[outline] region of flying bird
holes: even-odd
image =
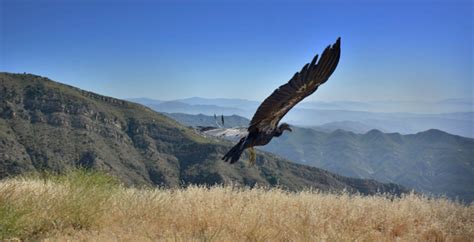
[[[227,162],[233,163],[237,162],[245,149],[250,148],[251,152],[250,162],[255,162],[255,155],[254,146],[262,146],[268,144],[272,138],[281,136],[285,130],[292,131],[289,125],[285,123],[278,125],[281,119],[299,102],[316,91],[320,85],[326,82],[334,71],[339,61],[340,55],[340,37],[334,44],[327,47],[323,52],[319,61],[317,54],[312,61],[304,66],[300,72],[295,73],[289,82],[276,89],[270,96],[266,98],[258,108],[252,119],[248,128],[248,134],[240,139],[238,143],[226,153],[222,159]]]

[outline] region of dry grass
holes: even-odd
[[[467,206],[444,199],[432,199],[411,194],[404,197],[391,199],[385,196],[363,196],[343,194],[330,194],[311,191],[296,193],[289,193],[281,190],[245,189],[226,187],[215,187],[211,188],[195,187],[171,190],[157,189],[135,189],[123,188],[104,175],[79,171],[62,178],[43,180],[34,178],[5,180],[0,183],[0,239],[18,238],[24,239],[116,241],[149,241],[154,240],[195,241],[314,241],[322,240],[337,241],[357,240],[362,241],[383,241],[399,239],[405,241],[423,240],[432,241],[471,241],[474,237],[474,204]]]

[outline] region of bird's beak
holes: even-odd
[[[289,127],[285,128],[290,132],[292,132],[292,129]]]

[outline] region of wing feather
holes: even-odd
[[[285,84],[276,89],[271,95],[264,100],[257,110],[252,119],[248,131],[250,132],[254,131],[269,132],[276,128],[279,122],[287,112],[303,99],[315,92],[320,85],[327,81],[336,68],[340,57],[340,39],[339,37],[335,44],[326,48],[318,61],[318,55],[315,56],[312,61],[304,66],[300,72],[295,73],[288,83]]]

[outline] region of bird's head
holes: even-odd
[[[289,124],[285,123],[282,123],[279,127],[280,132],[284,132],[282,131],[287,130],[291,132],[292,132],[292,129],[291,129]]]

